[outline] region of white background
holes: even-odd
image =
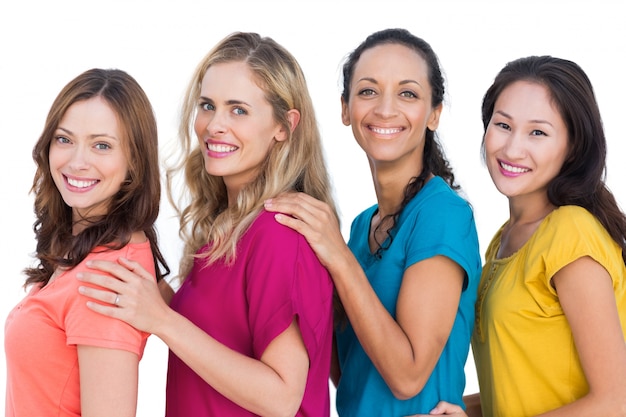
[[[342,58],[371,32],[390,27],[404,27],[428,41],[438,54],[447,79],[447,95],[439,133],[459,181],[475,210],[482,252],[508,214],[506,200],[496,192],[480,159],[479,149],[482,134],[480,107],[482,96],[499,69],[508,61],[525,55],[548,54],[577,61],[593,81],[608,137],[608,183],[621,203],[626,199],[624,152],[624,118],[626,34],[624,0],[568,1],[545,0],[505,1],[410,1],[390,0],[368,1],[223,1],[200,0],[7,1],[0,3],[0,217],[2,278],[0,282],[0,316],[1,320],[24,294],[22,269],[31,262],[34,248],[31,186],[34,168],[30,152],[42,129],[47,112],[55,96],[70,79],[91,67],[118,68],[128,71],[145,89],[157,113],[162,147],[175,139],[180,99],[195,65],[215,43],[233,31],[254,31],[273,38],[294,53],[305,71],[323,136],[326,155],[342,217],[342,229],[346,237],[351,219],[360,211],[374,202],[370,173],[364,155],[340,120],[339,71]],[[139,413],[141,417],[163,415],[167,348],[154,336],[150,338],[140,368]],[[180,247],[177,224],[165,199],[158,224],[163,251],[173,271],[177,268]],[[468,393],[478,390],[471,357],[467,365]],[[0,410],[4,408],[5,364],[0,360]]]

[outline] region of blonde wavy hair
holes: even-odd
[[[306,193],[330,205],[336,214],[329,178],[324,160],[321,140],[312,102],[302,70],[295,58],[283,47],[270,38],[253,33],[236,32],[223,39],[204,57],[197,67],[188,86],[182,106],[181,123],[179,128],[180,154],[177,163],[166,170],[168,196],[180,219],[179,234],[184,243],[183,256],[180,263],[179,280],[184,280],[190,270],[196,257],[206,258],[208,265],[222,258],[229,264],[235,261],[237,243],[261,211],[265,200],[284,192],[297,191]],[[235,204],[229,206],[223,178],[206,173],[202,152],[193,129],[203,77],[212,64],[244,61],[255,75],[257,84],[265,93],[266,100],[272,105],[274,117],[290,134],[287,140],[273,143],[256,178],[240,191]],[[293,132],[286,114],[292,109],[300,111],[300,120]],[[174,197],[175,179],[180,173],[184,179],[183,191],[177,201]],[[207,251],[196,254],[207,242],[211,243]]]

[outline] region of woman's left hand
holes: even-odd
[[[425,417],[435,415],[441,415],[463,417],[468,417],[467,415],[461,407],[457,405],[454,405],[444,401],[440,401],[434,409],[428,414],[418,414],[406,417]]]
[[[352,256],[341,233],[338,220],[332,210],[327,204],[304,193],[285,193],[265,201],[265,210],[277,213],[275,217],[278,222],[291,228],[303,235],[316,254],[321,263],[332,272],[333,266],[345,256]]]
[[[139,330],[151,333],[157,333],[157,327],[169,309],[161,294],[153,276],[138,263],[121,257],[117,263],[108,261],[98,260],[89,261],[87,266],[92,269],[107,273],[108,275],[83,271],[77,275],[77,279],[83,282],[92,284],[105,289],[100,289],[89,286],[80,286],[78,292],[96,301],[88,301],[87,306],[92,310],[104,315],[123,320]]]

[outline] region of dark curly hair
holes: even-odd
[[[426,41],[412,34],[407,29],[393,28],[379,31],[368,36],[347,58],[342,68],[343,82],[342,97],[345,103],[349,102],[350,89],[355,68],[362,54],[367,50],[380,45],[389,44],[399,44],[413,50],[425,60],[428,68],[428,79],[432,92],[431,101],[433,109],[443,102],[445,91],[445,84],[437,55]],[[442,177],[455,191],[461,188],[455,182],[455,178],[451,167],[438,140],[436,132],[426,128],[425,141],[423,156],[423,170],[418,176],[411,179],[405,188],[403,200],[398,210],[382,219],[377,227],[381,227],[387,219],[391,217],[391,226],[387,232],[389,239],[384,247],[379,241],[376,255],[379,259],[382,254],[390,245],[393,239],[394,230],[398,219],[403,210],[422,188],[431,174]]]

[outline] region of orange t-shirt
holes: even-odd
[[[129,244],[120,250],[108,250],[98,248],[76,267],[61,274],[45,287],[34,286],[19,304],[8,315],[5,325],[5,348],[7,368],[6,401],[5,417],[68,416],[81,416],[77,344],[123,350],[135,353],[141,358],[149,334],[137,330],[122,321],[95,313],[86,306],[87,298],[78,293],[78,286],[85,284],[76,279],[77,272],[86,270],[85,261],[94,259],[115,260],[122,256],[138,262],[154,276],[155,270],[150,243]]]

